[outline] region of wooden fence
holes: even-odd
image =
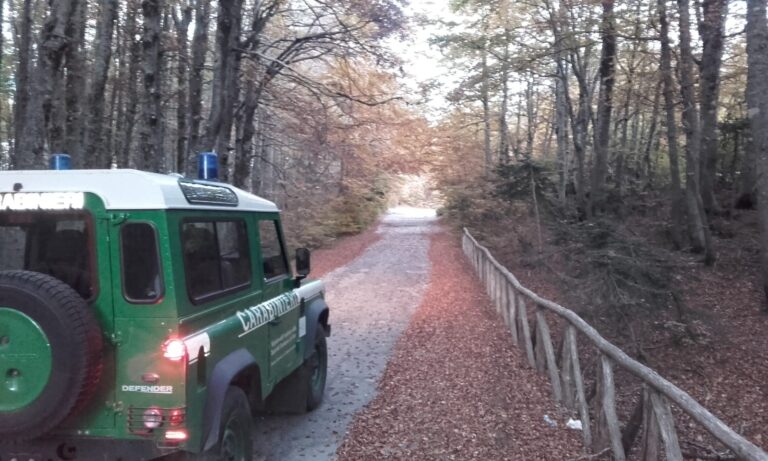
[[[768,461],[768,454],[734,431],[685,392],[652,370],[632,358],[608,341],[573,311],[540,297],[526,288],[481,245],[464,229],[462,244],[464,252],[475,268],[495,306],[502,316],[514,339],[524,351],[530,366],[549,376],[553,398],[581,416],[583,444],[589,449],[610,452],[615,460],[626,460],[616,408],[616,395],[613,370],[616,365],[642,380],[644,405],[639,455],[643,461],[661,460],[662,450],[667,460],[674,461],[683,460],[683,452],[680,447],[670,401],[687,414],[740,459],[752,461]],[[598,350],[596,385],[594,423],[589,410],[577,344],[579,333]],[[563,344],[558,362],[545,312],[549,312],[564,320]],[[530,316],[533,321],[529,322],[528,309],[534,309]]]

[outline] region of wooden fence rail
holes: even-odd
[[[616,407],[614,367],[618,366],[641,380],[643,384],[643,407],[640,456],[643,461],[658,460],[662,451],[668,461],[683,460],[683,454],[679,444],[670,402],[674,403],[740,459],[751,461],[768,461],[768,453],[738,434],[686,393],[651,369],[638,362],[601,336],[597,331],[571,310],[540,297],[526,288],[481,245],[464,229],[462,244],[464,252],[472,263],[494,304],[510,330],[513,339],[523,350],[530,366],[549,376],[553,398],[579,414],[582,424],[582,436],[585,446],[595,452],[608,449],[615,460],[626,460]],[[594,402],[595,408],[591,414],[586,395],[577,342],[578,332],[599,351]],[[545,312],[553,313],[564,320],[563,343],[558,362]],[[532,327],[529,321],[528,308],[535,323]]]

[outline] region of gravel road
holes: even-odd
[[[332,460],[355,414],[374,397],[378,380],[382,374],[397,339],[408,325],[410,317],[419,305],[426,289],[430,268],[428,254],[430,233],[435,232],[436,219],[433,211],[408,208],[395,208],[385,215],[378,229],[381,239],[350,263],[337,269],[323,277],[327,287],[327,298],[331,311],[332,335],[329,339],[329,372],[324,403],[320,408],[308,414],[292,416],[267,416],[257,420],[254,438],[255,459],[261,461]]]

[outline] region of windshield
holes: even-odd
[[[68,284],[86,300],[93,297],[95,284],[93,266],[93,239],[91,233],[90,216],[82,212],[15,212],[0,212],[0,270],[25,270],[34,271],[50,275]]]

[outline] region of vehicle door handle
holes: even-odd
[[[275,326],[280,324],[281,322],[282,321],[278,318],[275,319],[268,322],[270,326]]]

